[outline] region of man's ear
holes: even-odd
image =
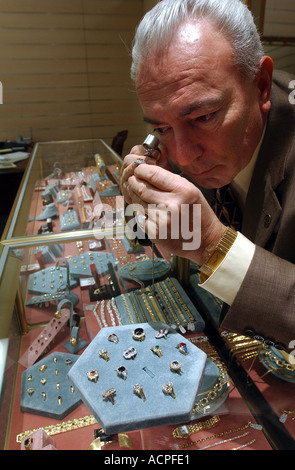
[[[268,56],[262,56],[259,66],[259,70],[256,78],[257,82],[257,85],[259,92],[260,107],[262,112],[267,113],[270,109],[271,105],[270,98],[272,84],[273,64],[272,59]]]

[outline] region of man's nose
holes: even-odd
[[[181,135],[175,136],[175,142],[174,153],[177,165],[181,166],[186,167],[199,158],[200,158],[203,152],[203,148],[199,140],[195,136],[183,134]]]

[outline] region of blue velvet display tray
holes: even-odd
[[[58,419],[62,419],[74,409],[81,404],[81,400],[71,385],[67,377],[67,373],[78,358],[78,356],[67,353],[55,352],[45,357],[24,371],[21,378],[21,391],[20,406],[22,411]],[[30,388],[34,391],[29,393]],[[41,367],[43,371],[38,370]],[[43,385],[41,381],[45,382]]]
[[[71,208],[60,215],[60,227],[61,231],[66,231],[70,230],[79,229],[80,227],[80,223],[77,211],[75,209]]]
[[[88,277],[92,275],[90,266],[92,263],[96,265],[95,266],[98,275],[102,276],[108,273],[109,271],[108,263],[115,265],[115,258],[112,253],[104,252],[97,252],[89,251],[84,253],[70,259],[69,262],[69,267],[70,277],[77,278],[84,277]]]
[[[44,263],[47,264],[55,263],[57,257],[61,257],[64,249],[64,245],[60,244],[55,244],[57,245],[40,246],[34,250],[35,257],[38,252],[41,252]]]
[[[138,262],[138,261],[130,263],[124,265],[118,269],[118,274],[125,279],[130,280],[134,280],[134,278],[144,282],[150,281],[154,278],[156,280],[167,276],[171,270],[171,264],[164,259],[160,258],[155,258],[153,263],[152,259],[147,259],[143,261]]]
[[[112,434],[120,432],[189,421],[191,417],[196,397],[206,363],[207,355],[201,350],[163,323],[159,322],[151,324],[146,323],[104,328],[99,332],[68,373],[68,378],[83,401],[106,432]],[[175,394],[175,398],[162,392],[162,385],[172,381]],[[143,328],[145,332],[145,339],[140,341],[133,339],[133,331],[137,328]],[[134,359],[124,359],[123,352],[130,347],[136,348],[137,353]],[[142,385],[146,400],[132,392],[134,385],[138,383]],[[114,404],[108,399],[104,399],[102,394],[111,388],[115,388]],[[181,365],[181,375],[174,371],[170,370],[170,361],[179,361]],[[88,379],[87,372],[97,370],[99,377],[96,383]],[[127,367],[127,377],[125,381],[115,370],[122,366]],[[183,342],[187,344],[188,354],[182,354],[177,346]],[[165,328],[169,331],[166,337],[159,338],[155,337],[159,330]],[[157,345],[162,349],[162,357],[158,357],[150,348]],[[109,360],[100,357],[98,351],[106,348]],[[108,340],[110,334],[116,334],[119,340],[116,344]]]
[[[66,289],[71,289],[77,286],[77,281],[71,278],[69,279],[70,285],[67,285],[67,269],[64,267],[58,267],[52,266],[43,269],[34,273],[29,276],[29,293],[34,294],[39,294],[41,295],[47,293],[55,294]]]

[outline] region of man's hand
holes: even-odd
[[[141,205],[147,218],[141,218],[143,228],[151,240],[161,245],[175,254],[196,261],[199,265],[203,264],[214,250],[218,242],[225,232],[226,228],[217,218],[199,189],[184,178],[154,164],[141,164],[129,163],[123,171],[122,179],[123,193],[127,202]],[[138,158],[139,153],[126,156],[128,161]],[[194,241],[198,241],[197,247]]]
[[[124,159],[123,164],[121,168],[120,175],[120,188],[121,192],[125,199],[128,204],[132,204],[132,200],[129,191],[128,181],[129,177],[133,175],[135,168],[139,165],[135,162],[138,160],[142,160],[147,164],[160,166],[165,169],[170,170],[171,168],[167,158],[167,153],[165,147],[161,146],[160,145],[159,150],[154,150],[153,158],[149,156],[146,151],[142,145],[137,145],[132,148],[130,153]]]

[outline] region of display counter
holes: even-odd
[[[255,343],[243,349],[242,342],[252,341],[219,331],[216,321],[221,303],[210,296],[204,299],[188,280],[197,268],[152,244],[141,244],[133,227],[126,222],[124,201],[119,191],[118,182],[121,159],[101,139],[70,142],[54,142],[35,144],[1,244],[0,272],[1,322],[0,421],[0,447],[9,450],[46,449],[68,450],[73,449],[190,451],[199,450],[267,450],[292,447],[294,428],[292,416],[292,382],[268,370],[268,361],[278,361],[274,351],[266,356]],[[263,399],[276,419],[269,423],[261,406]],[[250,382],[244,386],[237,370],[245,372]]]

